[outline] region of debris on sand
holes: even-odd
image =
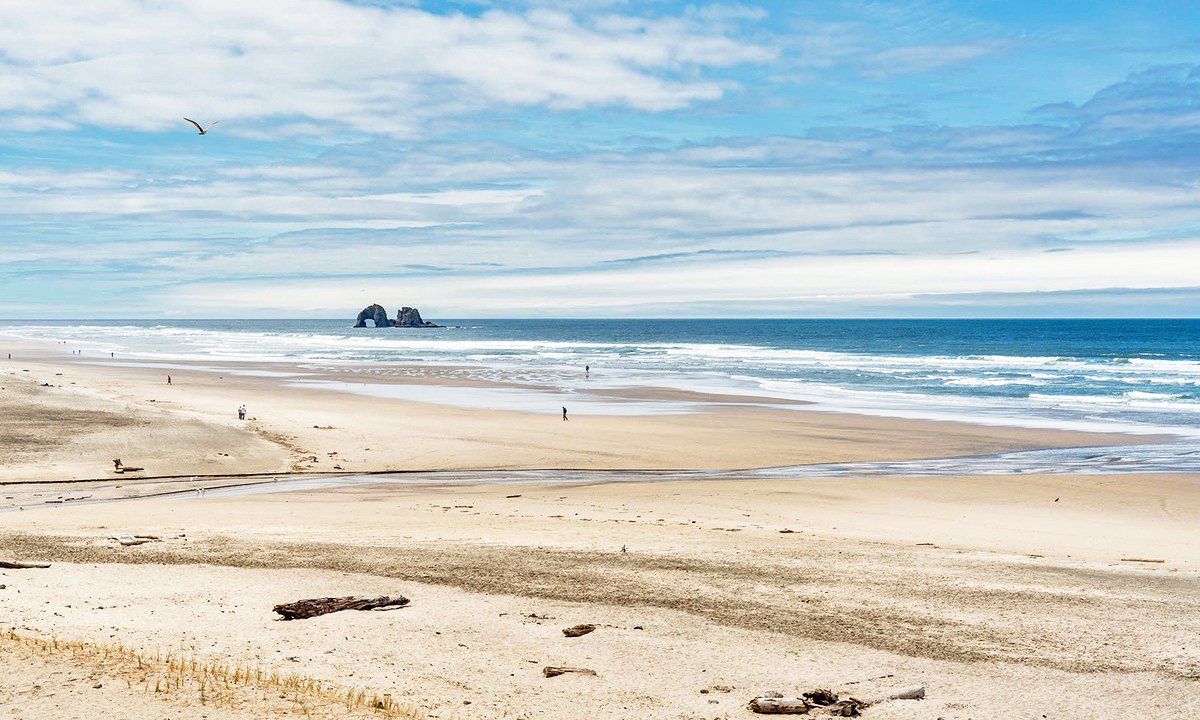
[[[42,569],[51,567],[49,563],[28,562],[16,561],[0,561],[0,568],[11,569]]]
[[[578,637],[593,632],[596,628],[596,626],[592,624],[578,624],[568,628],[564,628],[562,631],[566,637]]]
[[[752,712],[764,714],[804,714],[811,711],[842,717],[859,717],[863,709],[876,704],[891,700],[904,699],[923,699],[926,689],[918,684],[892,690],[883,694],[865,699],[850,697],[843,699],[829,689],[817,689],[804,693],[799,697],[787,698],[776,692],[766,693],[750,701],[748,707]]]
[[[109,537],[117,541],[123,546],[133,546],[161,540],[158,536],[144,535],[132,535],[128,533],[118,533]]]
[[[573,673],[586,675],[597,676],[597,672],[593,670],[585,668],[547,666],[543,668],[543,675],[548,678],[568,673]]]
[[[143,471],[145,468],[139,467],[125,466],[119,458],[113,460],[115,468],[114,472],[120,474],[131,472]]]
[[[337,598],[332,597],[308,599],[273,606],[273,611],[283,616],[281,620],[305,619],[344,610],[365,610],[387,609],[404,606],[409,603],[409,599],[402,596],[391,597],[387,596],[380,596],[372,598],[349,596]]]

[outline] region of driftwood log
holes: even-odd
[[[592,624],[580,624],[561,630],[566,637],[578,637],[593,632],[596,628],[596,626]]]
[[[117,541],[123,546],[133,546],[161,540],[158,536],[146,535],[131,535],[127,533],[117,533],[109,537]]]
[[[344,610],[373,610],[400,607],[408,604],[410,600],[402,596],[395,597],[381,596],[372,598],[349,596],[338,598],[322,598],[306,599],[290,603],[280,604],[273,607],[273,611],[281,615],[283,620],[304,619]]]
[[[573,673],[596,676],[596,671],[584,668],[547,666],[543,668],[543,675],[548,678],[568,673]]]
[[[11,569],[32,569],[37,568],[42,569],[51,567],[49,563],[26,562],[18,561],[0,561],[0,568]]]
[[[754,698],[748,706],[751,711],[762,714],[804,714],[812,711],[841,717],[858,717],[864,708],[886,701],[898,699],[922,699],[926,689],[918,684],[897,689],[865,699],[853,698],[840,699],[837,695],[829,690],[819,689],[806,693],[801,698],[791,698],[764,696]]]

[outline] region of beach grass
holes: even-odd
[[[97,643],[10,629],[0,634],[0,649],[6,652],[23,652],[28,656],[65,659],[77,666],[94,669],[118,681],[124,681],[128,689],[140,688],[145,693],[190,703],[211,704],[268,713],[282,709],[311,718],[377,717],[422,720],[430,716],[412,700],[397,700],[390,693],[367,687],[349,687],[294,672],[283,672],[250,659],[210,659],[193,652],[144,650],[117,641]]]

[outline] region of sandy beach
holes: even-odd
[[[1200,478],[1188,474],[802,478],[628,479],[641,470],[737,470],[830,462],[955,457],[1024,449],[1121,444],[1147,438],[906,420],[810,411],[800,406],[658,389],[597,391],[609,400],[685,407],[687,411],[561,417],[557,400],[542,412],[471,408],[328,389],[296,381],[419,384],[435,395],[439,388],[505,388],[461,368],[349,369],[229,365],[225,370],[84,361],[50,346],[22,345],[0,368],[0,561],[50,563],[48,568],[0,569],[0,718],[226,718],[388,716],[426,718],[746,718],[750,699],[772,690],[790,698],[819,687],[862,699],[903,685],[924,685],[926,699],[883,702],[862,710],[866,718],[990,719],[1200,716]],[[387,482],[310,490],[224,495],[216,488],[317,474],[489,470],[606,470],[583,482]],[[280,622],[271,607],[301,598],[404,595],[406,607]],[[146,535],[144,544],[121,546],[112,535]],[[563,628],[595,624],[587,635],[566,638]],[[592,670],[545,677],[547,666]]]

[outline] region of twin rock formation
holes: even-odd
[[[433,328],[442,327],[431,322],[423,321],[418,310],[411,307],[403,307],[394,321],[388,318],[385,308],[378,304],[373,304],[359,312],[354,327],[359,328],[367,327],[366,320],[372,320],[375,327],[420,327]]]

